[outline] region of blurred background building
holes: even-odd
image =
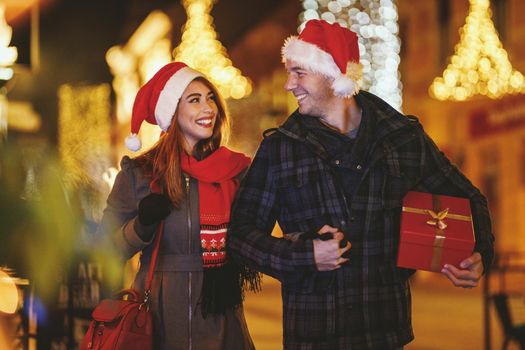
[[[381,96],[404,113],[416,115],[441,149],[487,196],[493,219],[497,253],[495,267],[481,288],[469,291],[454,289],[441,275],[417,273],[413,280],[415,340],[407,349],[480,349],[500,346],[506,336],[495,308],[494,296],[507,295],[514,324],[525,323],[525,122],[524,72],[525,68],[525,23],[522,0],[316,0],[149,0],[0,0],[0,169],[0,283],[0,349],[74,349],[89,319],[89,311],[108,290],[127,279],[119,274],[120,268],[94,251],[99,239],[94,233],[121,158],[127,152],[122,143],[128,133],[131,108],[136,91],[159,67],[176,57],[207,73],[227,97],[233,120],[232,147],[253,156],[266,128],[278,126],[296,106],[294,99],[282,89],[286,79],[279,52],[285,38],[297,32],[306,19],[323,18],[350,27],[359,34],[364,88]],[[259,349],[281,348],[280,299],[279,285],[268,277],[262,294],[248,296],[246,305],[251,332]],[[159,136],[156,128],[143,128],[142,141],[147,148]]]

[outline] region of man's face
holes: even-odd
[[[299,113],[321,117],[325,117],[329,108],[330,102],[334,97],[333,91],[331,87],[331,80],[318,73],[315,73],[302,67],[295,62],[287,59],[285,63],[285,67],[288,75],[287,81],[284,87],[288,91],[293,93],[299,104]]]

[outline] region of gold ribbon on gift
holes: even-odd
[[[437,213],[432,210],[427,210],[427,213],[433,218],[430,220],[426,221],[426,223],[432,226],[435,226],[442,230],[446,229],[447,225],[444,221],[444,219],[447,215],[449,210],[449,208],[445,208],[447,209],[440,211]]]
[[[427,214],[432,215],[428,212],[432,210],[408,207],[404,207],[401,209],[405,212],[421,214]],[[452,219],[466,221],[471,221],[471,217],[469,216],[454,214],[447,213],[446,218],[448,219]],[[432,212],[436,213],[433,211],[432,211]]]
[[[471,216],[462,215],[449,213],[449,208],[442,210],[441,205],[440,196],[432,194],[432,198],[433,210],[408,207],[403,207],[402,211],[406,212],[426,215],[430,215],[431,219],[425,222],[428,224],[435,227],[435,236],[433,246],[433,253],[431,263],[431,271],[440,271],[441,265],[442,252],[446,236],[444,231],[448,225],[443,221],[445,218],[464,221],[472,221]]]

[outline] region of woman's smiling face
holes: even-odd
[[[184,92],[179,102],[177,112],[177,122],[181,132],[184,137],[187,151],[191,151],[198,142],[211,137],[213,132],[217,117],[218,109],[214,92],[205,84],[198,80],[194,80],[188,86]]]

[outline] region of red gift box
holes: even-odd
[[[403,200],[400,234],[400,240],[397,265],[400,267],[439,272],[445,264],[450,264],[459,268],[459,263],[472,255],[475,240],[469,199],[412,191],[407,193]]]

